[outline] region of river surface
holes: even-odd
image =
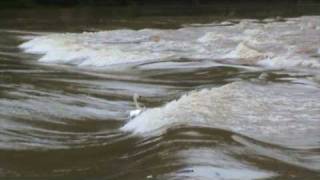
[[[0,179],[138,179],[320,179],[320,23],[320,6],[314,6],[310,9],[275,9],[270,12],[235,13],[218,15],[207,13],[183,15],[183,11],[173,16],[171,10],[168,16],[148,15],[108,16],[115,13],[100,9],[93,9],[3,10],[0,15]],[[132,97],[137,97],[136,104]]]

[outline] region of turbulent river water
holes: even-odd
[[[2,13],[0,36],[0,177],[6,179],[191,179],[320,179],[320,16],[305,15],[292,18],[226,18],[219,20],[207,16],[199,17],[181,17],[127,18],[107,21],[99,19],[93,22],[75,16],[65,15],[68,10],[62,10],[60,18],[66,21],[64,26],[44,16],[33,19],[22,13],[18,17],[10,11]],[[133,100],[134,95],[139,95],[138,101],[139,109]],[[128,116],[137,110],[134,118]]]

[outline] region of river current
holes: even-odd
[[[6,179],[200,179],[320,179],[320,16],[303,15],[294,17],[237,18],[211,19],[205,16],[206,22],[200,22],[198,17],[155,18],[117,19],[105,26],[106,22],[93,22],[91,27],[83,27],[84,20],[73,16],[66,27],[52,27],[58,22],[47,23],[44,18],[31,23],[27,16],[2,20],[0,35],[0,177]],[[133,96],[138,96],[135,104]],[[136,116],[129,117],[134,111]],[[62,14],[69,11],[63,9]]]

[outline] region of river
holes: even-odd
[[[212,13],[208,10],[192,13],[168,11],[167,15],[160,16],[156,13],[138,14],[133,10],[124,9],[126,16],[117,16],[117,10],[103,9],[40,9],[34,10],[10,9],[0,12],[0,178],[5,179],[151,179],[320,179],[320,42],[320,7],[309,8],[279,9],[243,13],[235,12],[226,15],[225,11]],[[138,97],[135,104],[133,96]]]

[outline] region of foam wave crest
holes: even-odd
[[[287,143],[290,145],[300,146],[295,142],[303,142],[309,144],[317,144],[318,140],[309,138],[308,141],[296,141],[300,138],[311,137],[319,137],[319,133],[316,127],[320,124],[320,102],[320,92],[318,88],[312,87],[303,87],[299,85],[279,84],[269,83],[265,85],[246,82],[236,82],[218,88],[206,89],[199,91],[195,91],[181,97],[179,100],[173,101],[160,108],[149,109],[127,123],[122,130],[131,132],[142,135],[157,132],[163,132],[167,129],[178,125],[190,125],[210,127],[229,130],[246,135],[250,137],[256,137],[264,141],[272,142],[276,139],[278,143]]]
[[[260,65],[275,68],[290,68],[294,67],[311,68],[320,68],[319,50],[320,36],[320,18],[316,16],[310,16],[308,17],[292,18],[285,21],[275,21],[265,20],[261,21],[253,20],[242,20],[237,23],[227,23],[225,22],[194,27],[190,26],[175,30],[158,30],[154,29],[132,30],[120,30],[106,31],[91,33],[77,33],[55,34],[34,37],[20,46],[25,52],[29,53],[42,54],[40,61],[44,62],[73,64],[80,66],[98,66],[100,67],[118,64],[134,63],[144,61],[152,61],[185,58],[218,60],[226,63],[230,63],[252,65]]]

